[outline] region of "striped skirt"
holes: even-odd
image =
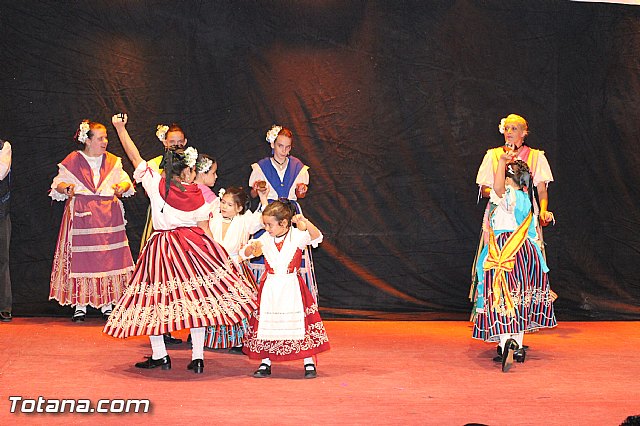
[[[154,232],[138,258],[130,284],[116,305],[104,329],[104,333],[121,338],[142,335],[157,335],[182,329],[211,326],[222,327],[243,334],[250,314],[256,309],[256,291],[227,254],[224,249],[205,235],[199,227]]]
[[[484,283],[482,290],[484,298],[484,309],[477,313],[474,323],[472,338],[493,342],[499,341],[499,334],[516,334],[520,332],[532,332],[541,328],[551,328],[557,326],[553,305],[553,299],[551,295],[548,274],[542,270],[539,255],[533,242],[527,239],[516,255],[515,266],[511,272],[504,272],[510,295],[515,307],[515,316],[510,316],[505,313],[506,309],[503,303],[495,303],[492,289],[494,270],[484,271]],[[501,249],[511,233],[505,232],[496,237],[498,245]]]
[[[249,326],[248,320],[243,320],[243,327],[228,327],[224,325],[214,326],[209,327],[206,329],[204,346],[211,349],[224,349],[242,345],[245,334]],[[239,266],[246,280],[257,293],[257,285],[254,277],[247,265],[247,262],[240,262]]]
[[[78,195],[67,201],[60,229],[52,267],[49,300],[56,300],[62,305],[88,305],[98,308],[114,303],[121,297],[132,274],[134,266],[125,229],[124,209],[121,201],[114,197],[106,197],[91,195]]]

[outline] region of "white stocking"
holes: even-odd
[[[166,349],[163,336],[161,335],[150,335],[149,337],[152,349],[152,359],[157,360],[164,357],[168,355]]]
[[[205,331],[205,327],[194,328],[190,329],[191,336],[192,342],[192,360],[199,359],[204,359],[204,349]]]
[[[499,337],[499,345],[501,349],[505,349],[504,348],[506,341],[512,336],[509,334],[500,334]]]
[[[512,338],[518,343],[518,347],[522,349],[523,343],[524,332],[521,332],[516,334],[511,335],[511,339]]]

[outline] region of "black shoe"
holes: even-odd
[[[170,333],[167,333],[163,334],[164,343],[169,345],[180,344],[182,343],[182,339],[174,338],[172,337]]]
[[[190,362],[187,367],[188,370],[193,370],[195,374],[199,374],[203,373],[204,367],[204,363],[203,359],[195,359]]]
[[[0,321],[3,322],[9,322],[12,320],[12,316],[11,312],[6,311],[2,311],[1,313],[0,311]]]
[[[84,322],[85,320],[86,314],[87,313],[81,310],[76,310],[72,318],[72,321],[75,322]]]
[[[514,359],[514,352],[519,349],[517,342],[513,339],[508,339],[505,344],[503,352],[502,363],[502,372],[507,373],[512,366]]]
[[[526,355],[526,351],[523,345],[523,347],[519,349],[514,352],[514,360],[519,363],[524,363],[525,361]]]
[[[171,370],[171,360],[168,354],[166,356],[159,359],[155,360],[151,357],[147,357],[146,361],[135,363],[135,367],[143,369],[152,369],[160,366],[162,370]]]
[[[228,351],[228,353],[236,355],[244,355],[242,348],[242,346],[239,346],[235,347],[231,347]]]
[[[317,376],[317,372],[314,364],[305,364],[304,368],[305,368],[304,378],[307,379],[316,378]]]
[[[106,321],[108,320],[112,312],[112,310],[108,310],[102,313],[103,320],[104,319]]]
[[[267,377],[271,375],[271,366],[264,363],[262,363],[257,370],[253,373],[253,377],[256,378],[263,378]]]
[[[497,353],[501,360],[502,354],[502,348],[498,345],[496,348]],[[520,348],[525,351],[529,349],[529,347],[528,345],[524,345]],[[495,361],[495,358],[494,359]]]
[[[493,362],[502,363],[502,356],[498,355],[500,356],[497,356],[493,358]]]

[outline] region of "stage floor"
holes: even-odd
[[[496,425],[619,425],[627,416],[640,414],[640,322],[561,322],[557,328],[525,336],[525,341],[530,347],[525,364],[517,364],[507,373],[501,373],[499,364],[492,362],[496,346],[472,340],[469,322],[326,321],[332,349],[318,358],[318,378],[304,381],[302,362],[274,363],[271,378],[255,379],[250,376],[258,364],[245,357],[206,349],[204,374],[197,375],[185,369],[192,356],[187,343],[168,347],[173,366],[170,371],[136,369],[132,365],[151,353],[148,338],[116,339],[102,335],[103,320],[92,318],[77,324],[62,318],[16,318],[10,323],[0,323],[0,424],[153,424],[357,425],[410,424],[461,425],[472,423]],[[20,409],[37,411],[37,398],[42,397],[41,408],[55,407],[55,399],[86,399],[95,406],[98,400],[149,399],[151,408],[148,413],[106,414],[96,412],[87,414],[19,413]],[[186,340],[186,330],[174,334]],[[121,402],[115,401],[114,410],[122,410]]]

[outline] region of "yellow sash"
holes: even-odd
[[[492,286],[493,300],[491,307],[493,311],[498,311],[502,301],[504,301],[507,316],[515,317],[515,307],[508,288],[505,276],[505,272],[511,272],[515,265],[516,254],[522,246],[526,240],[529,226],[532,220],[532,213],[530,212],[528,216],[518,228],[509,236],[502,249],[498,247],[493,229],[490,229],[488,249],[488,254],[486,259],[483,264],[483,269],[487,271],[492,269],[495,270]]]

